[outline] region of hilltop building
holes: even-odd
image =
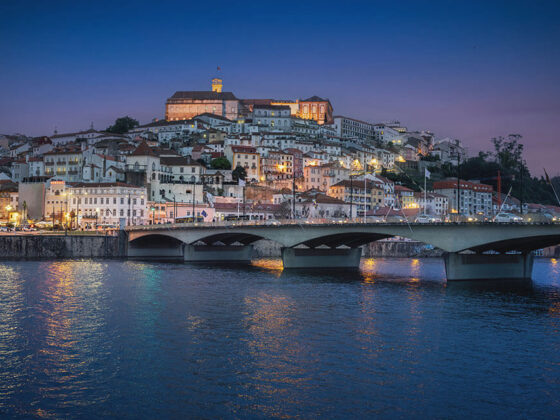
[[[290,116],[298,117],[307,120],[313,120],[320,124],[333,124],[333,107],[329,100],[314,96],[306,99],[298,100],[252,99],[239,99],[231,92],[223,92],[223,79],[213,77],[210,91],[176,91],[166,102],[166,108],[165,117],[167,121],[189,120],[201,114],[210,113],[232,120],[237,120],[252,116],[256,107],[281,107],[290,111]]]

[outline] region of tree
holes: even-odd
[[[114,125],[110,126],[105,130],[108,132],[122,134],[127,132],[135,127],[139,126],[139,122],[136,120],[127,116],[119,118],[118,117],[115,121]]]
[[[232,172],[232,178],[236,181],[241,180],[245,180],[245,179],[247,175],[246,169],[240,166],[237,166]]]
[[[222,156],[217,158],[213,159],[210,164],[213,169],[220,169],[227,170],[231,169],[231,164],[227,158]]]
[[[501,180],[501,193],[506,194],[511,190],[511,196],[520,199],[522,198],[525,203],[530,202],[545,204],[557,204],[551,186],[542,178],[532,177],[523,158],[524,145],[520,143],[522,136],[517,134],[511,134],[506,137],[501,136],[490,140],[495,148],[493,152],[480,152],[477,156],[464,160],[459,167],[460,178],[468,180],[479,180],[483,183],[491,185],[497,192],[498,176],[499,171]],[[439,170],[439,174],[443,177],[453,178],[457,177],[457,168],[445,162]]]
[[[497,138],[493,138],[492,141],[495,150],[494,155],[496,162],[498,162],[504,170],[514,170],[518,169],[521,162],[524,146],[520,143],[522,136],[518,134],[509,134],[506,139],[502,136]]]

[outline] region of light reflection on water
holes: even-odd
[[[262,259],[247,267],[108,261],[0,262],[0,417],[152,417],[163,418],[200,417],[316,417],[339,418],[372,417],[444,417],[473,416],[554,417],[560,410],[560,264],[555,260],[536,260],[533,282],[445,282],[443,266],[439,259],[363,259],[360,271],[283,271],[279,259]]]

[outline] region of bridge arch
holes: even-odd
[[[152,234],[143,235],[133,239],[128,244],[128,256],[135,258],[179,259],[182,258],[185,244],[179,239],[169,235],[157,233],[150,233]]]

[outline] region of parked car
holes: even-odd
[[[388,216],[385,220],[389,223],[403,223],[407,221],[403,216],[397,215],[390,215],[392,216]]]
[[[424,214],[421,214],[416,217],[415,222],[418,223],[441,223],[442,219],[438,217],[428,215]]]
[[[518,223],[523,221],[522,217],[516,215],[511,213],[506,213],[502,212],[497,214],[494,219],[494,222],[503,223]]]

